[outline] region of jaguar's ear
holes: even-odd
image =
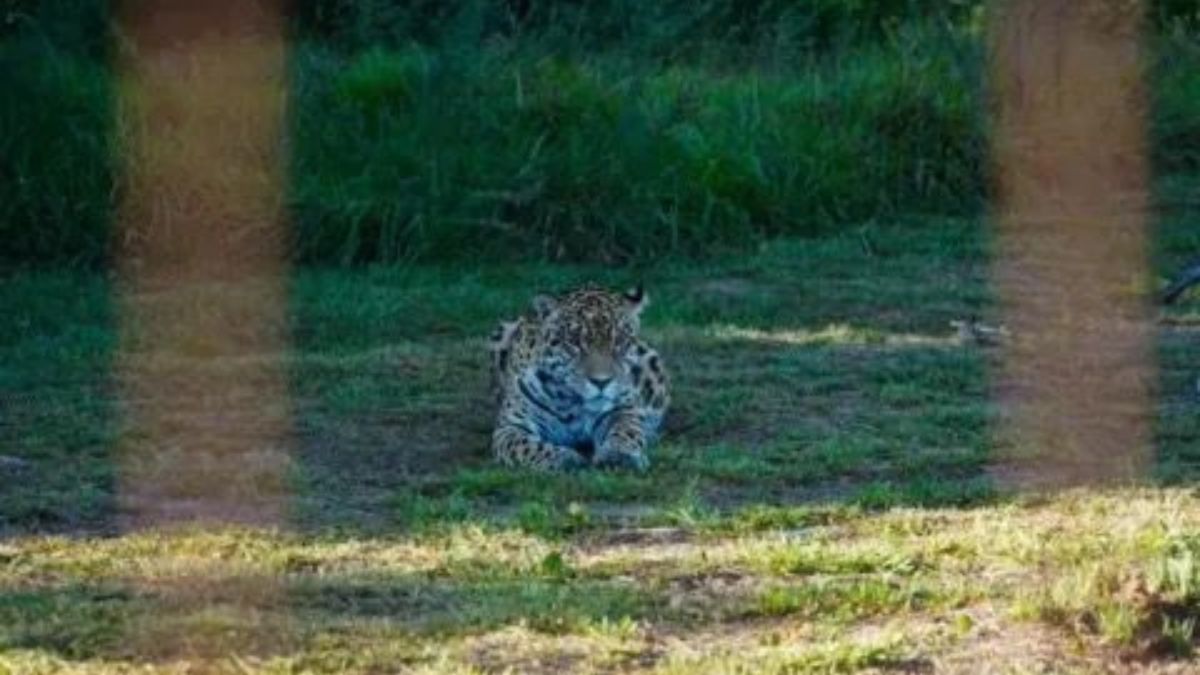
[[[648,298],[644,292],[643,286],[640,283],[635,286],[625,291],[623,296],[629,308],[630,312],[636,316],[648,305]]]
[[[556,311],[558,307],[558,302],[554,297],[547,294],[539,294],[532,300],[532,306],[536,316],[540,320],[544,320]]]

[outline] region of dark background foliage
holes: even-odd
[[[870,221],[914,221],[907,216],[980,214],[985,203],[987,124],[982,103],[985,6],[978,0],[932,3],[909,0],[666,0],[649,4],[630,0],[292,0],[289,143],[293,151],[288,196],[296,259],[323,264],[469,259],[565,259],[625,262],[671,255],[704,255],[782,235],[814,236]],[[4,0],[0,10],[0,261],[6,264],[103,264],[110,248],[112,211],[120,189],[121,140],[115,131],[113,49],[128,49],[104,0]],[[1200,11],[1191,0],[1157,0],[1149,10],[1154,161],[1161,175],[1200,169]]]

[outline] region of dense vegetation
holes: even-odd
[[[915,214],[970,215],[985,204],[987,132],[983,79],[984,3],[974,0],[928,3],[909,0],[722,0],[657,2],[554,0],[297,0],[292,7],[290,206],[297,259],[319,263],[359,263],[456,258],[642,260],[668,253],[705,254],[783,234],[814,236],[848,225]],[[115,44],[127,50],[103,0],[5,1],[0,8],[0,261],[102,263],[108,248],[113,207],[120,193],[121,136],[114,122],[114,84],[108,57]],[[1200,47],[1196,47],[1197,11],[1191,2],[1160,0],[1152,8],[1155,162],[1164,174],[1200,169]]]

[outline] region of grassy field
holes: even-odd
[[[1032,494],[1013,490],[989,378],[1003,351],[960,341],[949,322],[976,315],[995,320],[987,269],[984,17],[979,0],[931,4],[902,0],[665,0],[648,5],[627,0],[298,0],[290,37],[287,207],[294,236],[285,312],[261,318],[271,281],[254,279],[144,288],[125,298],[106,265],[129,140],[111,59],[136,49],[113,25],[106,0],[0,0],[0,255],[0,674],[66,672],[964,672],[1193,672],[1200,606],[1200,407],[1200,305],[1194,296],[1159,321],[1160,378],[1154,472],[1138,485]],[[584,282],[645,283],[652,300],[644,330],[671,369],[675,402],[649,472],[542,476],[496,468],[486,452],[492,421],[483,339],[498,320],[523,310],[534,293]],[[1200,174],[1200,19],[1191,0],[1156,0],[1147,37],[1148,113],[1157,190],[1157,284],[1200,249],[1200,182],[1180,176]],[[285,514],[270,523],[134,529],[123,520],[128,487],[152,475],[182,512],[253,493],[281,465]],[[161,100],[183,118],[198,111],[186,67]],[[192,212],[158,193],[161,209]]]
[[[992,435],[996,412],[988,399],[988,374],[997,352],[957,341],[949,320],[993,312],[986,279],[987,231],[974,220],[946,220],[894,225],[868,224],[828,238],[777,240],[746,256],[620,269],[547,265],[299,270],[290,283],[289,349],[263,354],[204,335],[171,336],[171,315],[212,313],[214,322],[238,326],[239,298],[255,294],[255,283],[209,283],[147,293],[171,348],[136,363],[175,384],[154,402],[182,422],[148,439],[129,427],[130,401],[123,401],[117,320],[125,310],[106,278],[81,272],[28,272],[5,278],[0,328],[0,672],[187,672],[502,671],[801,672],[907,671],[1084,672],[1188,669],[1200,593],[1200,503],[1188,484],[1200,471],[1200,420],[1194,394],[1200,319],[1194,300],[1173,311],[1161,331],[1162,376],[1157,476],[1131,488],[1021,496],[993,479],[1004,460]],[[592,280],[621,285],[642,278],[652,298],[645,329],[673,372],[676,403],[649,473],[535,476],[492,467],[486,449],[491,420],[482,338],[496,319],[523,309],[534,291]],[[154,452],[210,452],[190,436],[200,423],[253,457],[265,410],[249,399],[234,416],[211,420],[202,382],[234,382],[218,394],[241,401],[236,375],[255,363],[273,363],[287,373],[291,424],[287,437],[289,513],[283,525],[121,532],[116,523],[117,449],[157,442]],[[1158,261],[1169,270],[1197,247],[1194,181],[1166,182]],[[223,456],[212,456],[213,475],[235,477]],[[155,346],[129,341],[133,354]]]

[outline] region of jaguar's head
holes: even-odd
[[[630,370],[641,310],[647,305],[647,298],[640,286],[620,294],[592,287],[583,288],[559,297],[540,295],[534,300],[534,310],[539,321],[539,363],[546,376],[564,384],[586,400],[612,399],[634,382]]]

